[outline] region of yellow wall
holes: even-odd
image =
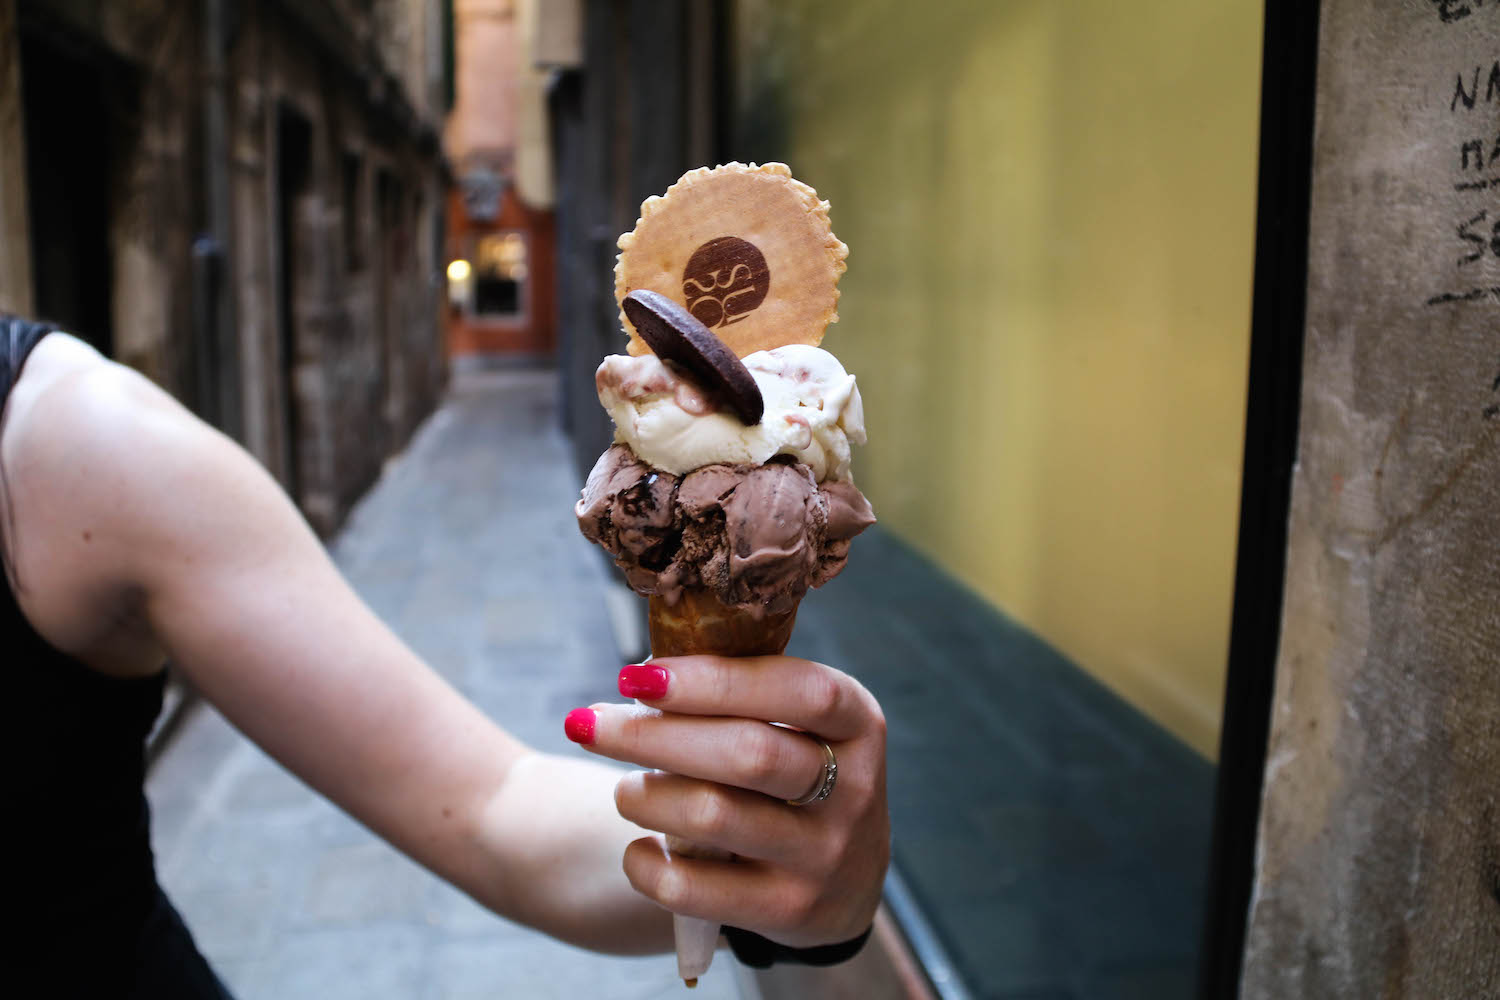
[[[1189,0],[934,0],[926,3],[741,0],[735,22],[738,154],[782,159],[832,203],[834,229],[851,249],[838,323],[824,342],[861,379],[871,443],[856,456],[856,476],[886,524],[1205,754],[1216,751],[1229,626],[1248,349],[1262,7],[1246,0],[1206,4]]]

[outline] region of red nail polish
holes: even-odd
[[[621,695],[628,698],[652,700],[664,697],[668,689],[669,675],[666,669],[652,664],[635,664],[626,666],[619,673],[618,688]]]
[[[565,720],[564,728],[567,738],[582,745],[590,745],[594,742],[596,725],[596,714],[592,709],[584,708],[577,708],[570,712]]]

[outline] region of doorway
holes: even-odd
[[[30,25],[22,27],[20,46],[35,315],[71,331],[110,358],[115,354],[113,275],[110,246],[114,190],[136,112],[139,85],[130,67],[62,34]]]
[[[312,128],[308,119],[285,103],[278,105],[276,120],[276,187],[275,192],[276,258],[279,265],[276,308],[278,335],[278,372],[282,402],[283,462],[282,481],[289,494],[301,503],[303,485],[301,435],[302,431],[301,402],[296,380],[300,351],[298,304],[302,276],[309,273],[299,249],[299,204],[309,194],[312,170]]]

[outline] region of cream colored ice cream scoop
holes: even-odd
[[[815,347],[797,344],[754,353],[742,360],[764,399],[764,411],[758,423],[748,426],[734,414],[720,409],[700,387],[653,355],[606,357],[595,374],[599,400],[616,424],[615,441],[627,444],[642,461],[678,475],[715,463],[760,465],[777,455],[788,455],[809,466],[818,482],[850,480],[851,445],[865,443],[863,404],[855,381],[832,354]]]

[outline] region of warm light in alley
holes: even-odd
[[[466,281],[471,276],[471,265],[466,259],[454,259],[447,267],[447,276],[450,282],[458,283]]]

